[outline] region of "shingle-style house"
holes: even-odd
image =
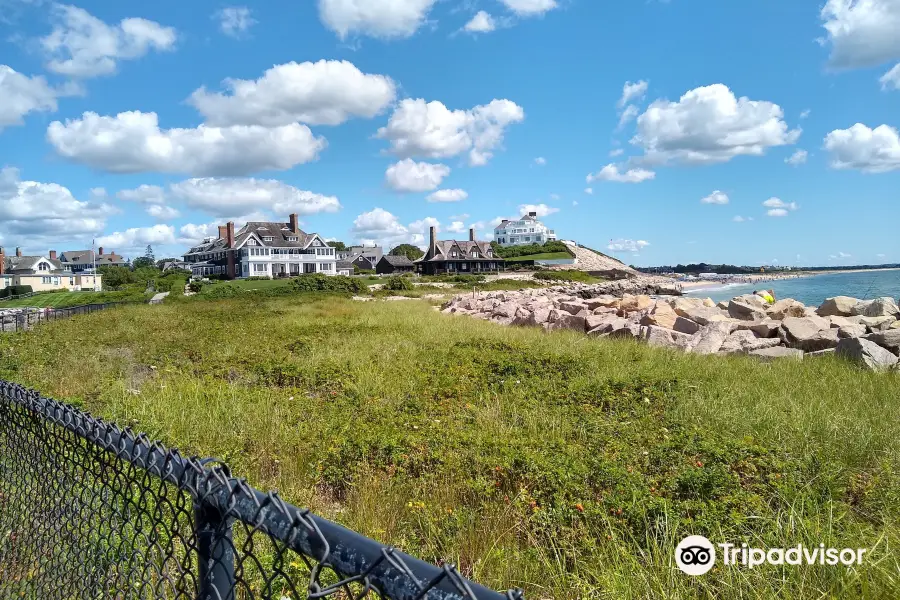
[[[408,257],[404,256],[384,255],[376,265],[375,268],[377,274],[393,274],[412,273],[415,269],[415,265]]]
[[[95,267],[112,266],[127,266],[128,264],[124,257],[115,253],[114,251],[104,252],[104,248],[100,247],[96,255],[92,249],[86,250],[66,251],[61,254],[59,260],[66,269],[74,273],[91,272]],[[50,253],[55,256],[55,251]]]
[[[417,272],[426,275],[447,273],[458,274],[493,272],[504,269],[505,261],[494,254],[490,242],[475,240],[475,229],[470,229],[469,241],[443,240],[436,240],[436,232],[435,227],[430,227],[430,238],[429,246],[424,256],[414,262]]]
[[[543,244],[548,241],[556,241],[557,237],[554,230],[547,228],[542,222],[538,220],[536,212],[530,212],[515,220],[504,219],[494,230],[494,240],[502,246],[509,246],[535,244]]]
[[[306,233],[300,230],[297,214],[291,214],[288,222],[248,222],[237,232],[232,221],[220,227],[217,238],[208,238],[202,243],[190,249],[184,256],[194,276],[224,275],[228,278],[263,277],[274,278],[294,276],[305,273],[337,274],[335,249],[331,247],[316,233]]]
[[[39,256],[23,256],[21,251],[18,247],[14,256],[7,256],[2,248],[0,248],[0,289],[15,285],[30,285],[33,291],[68,290],[72,291],[91,290],[99,290],[101,286],[102,276],[98,274],[75,273],[67,269],[61,261],[57,259],[55,250],[49,253],[49,257]]]
[[[338,260],[336,264],[337,271],[337,275],[349,276],[354,274],[353,264],[347,261]]]

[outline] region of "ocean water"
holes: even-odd
[[[900,270],[880,270],[865,272],[848,272],[818,275],[784,280],[767,281],[750,284],[730,284],[686,290],[684,294],[703,298],[708,297],[717,302],[725,300],[759,289],[773,289],[777,299],[793,298],[809,306],[816,306],[822,303],[826,298],[841,295],[865,299],[886,296],[893,297],[896,301],[900,295]]]

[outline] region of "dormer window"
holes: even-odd
[[[38,270],[42,271],[46,271],[50,270],[50,268],[48,264],[44,262],[40,262],[38,266]]]
[[[298,241],[298,237],[294,236],[290,236],[286,239],[290,242],[296,242]]]
[[[258,245],[257,244],[256,240],[252,238],[251,238],[247,240],[247,245],[254,246]]]
[[[487,256],[489,257],[493,257],[493,253],[491,249],[487,250]]]
[[[272,242],[274,238],[271,236],[265,236],[262,238],[264,242]]]

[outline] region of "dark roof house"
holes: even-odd
[[[409,258],[405,256],[383,255],[376,265],[375,268],[377,274],[387,274],[413,272],[415,268],[415,264]]]
[[[436,240],[436,228],[431,226],[429,246],[424,256],[415,261],[416,270],[421,274],[459,273],[463,274],[503,270],[505,262],[501,257],[495,255],[489,241],[476,241],[474,228],[470,229],[468,241],[447,240]]]

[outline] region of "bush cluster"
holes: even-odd
[[[395,275],[388,278],[387,282],[384,285],[384,289],[395,291],[408,291],[414,289],[414,286],[408,277],[398,276]]]
[[[342,275],[330,276],[322,274],[304,274],[293,279],[292,284],[293,290],[299,292],[314,292],[318,291],[333,292],[352,294],[365,293],[369,289],[360,281],[351,277]]]
[[[585,272],[576,270],[547,270],[533,273],[533,278],[538,280],[553,281],[564,281],[591,282],[598,280]]]
[[[535,244],[511,246],[504,247],[493,241],[492,246],[495,253],[502,258],[509,258],[547,253],[564,252],[569,252],[568,247],[564,243],[557,241],[549,241],[543,244]]]
[[[0,290],[0,298],[6,298],[12,296],[17,296],[34,292],[30,285],[12,285]]]

